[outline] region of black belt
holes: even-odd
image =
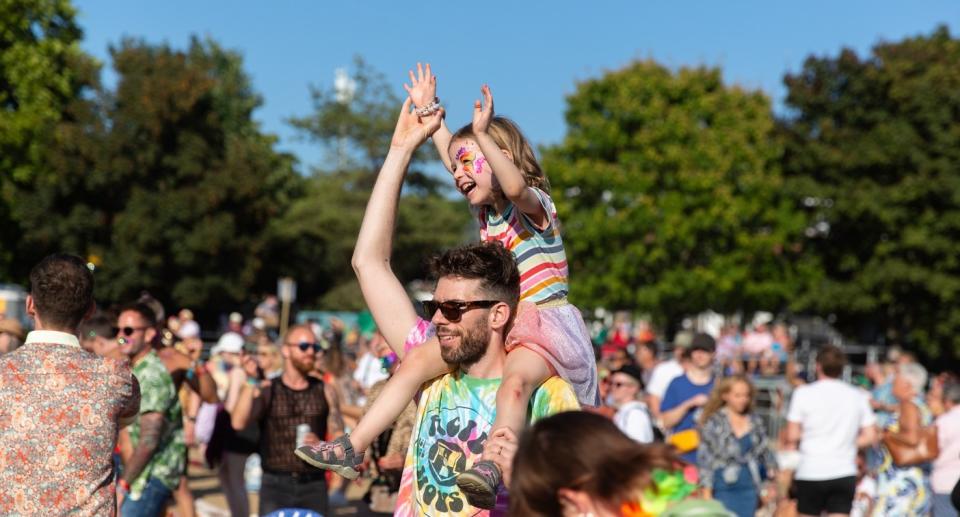
[[[307,472],[303,473],[295,472],[281,472],[264,470],[263,474],[285,479],[285,480],[289,480],[295,483],[301,483],[322,480],[326,481],[326,471]]]

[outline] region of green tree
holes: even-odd
[[[841,328],[863,339],[884,338],[889,341],[918,345],[933,355],[944,349],[960,355],[960,172],[960,42],[941,27],[932,34],[874,46],[871,55],[862,58],[850,50],[842,50],[837,57],[808,57],[801,71],[786,76],[790,114],[782,122],[786,143],[783,168],[789,192],[810,208],[811,224],[820,227],[810,245],[824,268],[825,279],[798,301],[804,308],[836,314]]]
[[[262,133],[251,114],[261,101],[253,91],[238,54],[223,49],[214,42],[194,39],[186,52],[127,39],[110,51],[118,77],[116,91],[102,93],[76,123],[63,126],[46,159],[51,167],[29,185],[18,189],[15,215],[29,231],[23,236],[21,251],[25,264],[54,249],[67,249],[88,255],[98,266],[98,297],[107,300],[123,300],[146,289],[168,302],[198,307],[219,305],[246,300],[255,288],[268,288],[281,264],[262,262],[269,237],[266,230],[271,220],[283,213],[300,186],[291,157],[274,152],[275,137]]]
[[[286,216],[274,222],[272,233],[275,237],[274,248],[296,259],[286,272],[298,279],[298,295],[307,303],[314,301],[324,309],[359,309],[363,307],[362,298],[350,262],[356,238],[371,189],[389,145],[402,100],[383,76],[358,58],[350,77],[355,88],[351,96],[339,95],[334,88],[311,88],[314,110],[309,116],[291,118],[291,124],[302,131],[304,136],[322,145],[328,151],[325,162],[315,169],[308,181],[307,194],[294,202]],[[406,192],[400,204],[393,267],[401,279],[410,280],[425,277],[425,257],[477,235],[468,236],[469,212],[463,200],[453,201],[443,195],[449,191],[445,178],[439,179],[425,172],[423,165],[430,159],[438,159],[428,144],[417,153],[408,175]]]
[[[68,116],[69,106],[81,97],[95,79],[97,67],[94,61],[80,50],[79,43],[83,33],[75,21],[76,13],[68,0],[0,0],[0,119],[0,279],[20,280],[11,269],[22,228],[12,219],[11,206],[16,200],[14,196],[15,185],[31,182],[36,171],[43,166],[43,157],[56,126]]]
[[[568,130],[563,142],[544,151],[544,163],[557,199],[571,271],[571,298],[583,308],[600,307],[646,311],[665,324],[675,324],[679,317],[707,309],[723,312],[783,307],[815,271],[800,253],[804,218],[782,194],[782,181],[777,165],[781,151],[775,137],[769,99],[761,93],[724,85],[719,69],[683,68],[675,72],[648,60],[582,83],[568,99],[566,118]]]

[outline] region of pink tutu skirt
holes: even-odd
[[[571,384],[581,405],[599,407],[598,379],[595,355],[590,337],[579,310],[571,304],[562,302],[549,302],[541,306],[528,302],[520,302],[517,316],[506,340],[506,349],[508,353],[520,345],[535,352],[554,368],[558,375]]]

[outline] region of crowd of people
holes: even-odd
[[[192,450],[216,470],[232,516],[250,515],[248,466],[255,453],[259,463],[259,515],[275,515],[292,508],[323,515],[342,500],[348,483],[366,472],[376,479],[368,494],[372,508],[402,515],[680,516],[685,515],[954,515],[960,469],[960,383],[947,373],[934,378],[907,352],[867,369],[873,386],[861,387],[842,380],[847,357],[830,344],[817,349],[815,372],[799,369],[787,327],[757,317],[745,331],[727,325],[716,333],[680,331],[666,351],[651,328],[632,337],[615,332],[594,347],[580,311],[567,301],[567,261],[548,181],[516,123],[494,114],[492,92],[484,85],[471,122],[454,133],[447,129],[430,67],[417,67],[364,216],[351,263],[377,329],[353,334],[341,325],[297,324],[281,332],[276,297],[267,298],[251,315],[231,314],[215,345],[206,353],[198,323],[189,309],[170,314],[150,295],[102,312],[93,301],[93,274],[80,258],[66,254],[48,256],[32,270],[26,308],[34,324],[29,334],[0,321],[0,514],[195,515],[193,497],[185,480]],[[412,154],[429,138],[480,222],[480,241],[432,256],[433,298],[416,307],[389,265],[400,194]],[[771,411],[759,412],[759,381],[775,377]]]

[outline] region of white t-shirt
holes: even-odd
[[[622,405],[613,417],[613,420],[617,427],[628,436],[639,443],[652,443],[654,438],[652,424],[646,404],[639,401],[631,401]]]
[[[787,420],[801,425],[800,459],[795,478],[799,480],[816,481],[842,478],[856,475],[856,439],[861,429],[876,424],[876,419],[869,405],[868,394],[857,388],[836,379],[823,379],[808,385],[798,387],[793,394]]]
[[[356,369],[353,374],[353,379],[362,387],[365,392],[376,383],[389,377],[382,367],[381,361],[371,353],[366,353],[358,359]],[[359,404],[364,404],[367,397],[360,397]]]
[[[645,391],[649,394],[655,396],[662,401],[668,387],[673,380],[685,372],[679,362],[675,359],[671,359],[660,363],[653,369],[649,383],[646,387]]]

